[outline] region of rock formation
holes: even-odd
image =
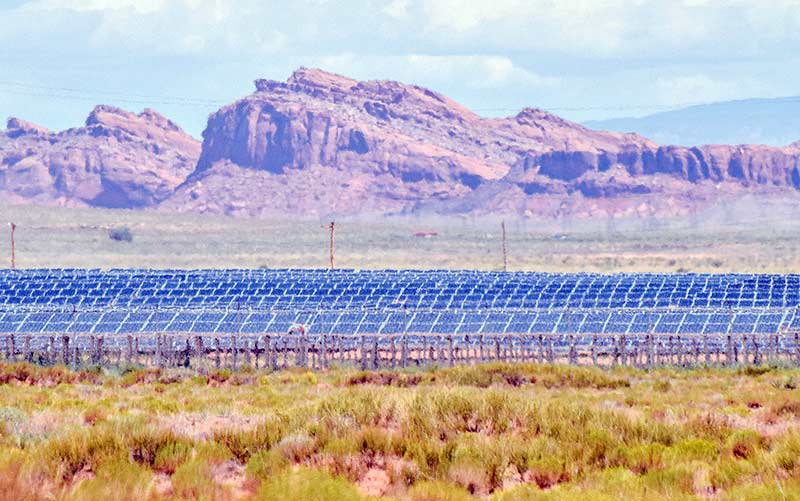
[[[194,168],[200,153],[200,143],[185,133],[172,122],[152,110],[146,110],[138,115],[108,106],[97,106],[89,115],[84,126],[56,133],[18,118],[9,118],[6,131],[0,131],[0,198],[14,202],[28,202],[59,205],[134,208],[151,206],[168,197]]]
[[[162,207],[169,209],[256,215],[268,213],[316,214],[368,212],[381,213],[426,210],[441,212],[500,212],[589,215],[624,212],[671,214],[694,210],[695,204],[711,201],[721,193],[735,194],[737,190],[794,192],[800,188],[797,147],[775,148],[760,146],[706,146],[694,148],[660,146],[638,135],[595,131],[533,107],[507,118],[482,118],[444,96],[420,87],[389,81],[359,81],[314,69],[299,69],[285,82],[257,80],[255,93],[212,114],[203,135],[203,150],[196,170]]]
[[[256,216],[273,213],[312,216],[363,213],[443,212],[448,213],[509,213],[546,216],[671,215],[687,213],[723,197],[747,193],[797,197],[800,193],[800,141],[783,148],[750,145],[685,147],[663,146],[637,135],[592,130],[539,109],[529,108],[507,118],[483,118],[440,94],[421,87],[389,81],[358,81],[319,70],[300,68],[286,82],[256,80],[254,93],[210,115],[201,146],[167,119],[150,110],[138,115],[105,106],[96,107],[83,127],[55,133],[19,119],[9,119],[7,131],[0,133],[0,196],[10,200],[126,208],[157,206],[164,211],[190,211]]]

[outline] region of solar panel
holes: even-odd
[[[130,333],[137,332],[285,332],[292,323],[300,322],[319,332],[373,333],[428,332],[445,334],[551,332],[560,334],[583,333],[767,333],[800,326],[795,310],[800,304],[800,275],[706,274],[557,274],[512,272],[382,270],[376,271],[330,270],[63,270],[0,271],[0,332],[62,332]]]

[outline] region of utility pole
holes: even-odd
[[[503,271],[506,272],[508,271],[507,246],[506,239],[506,233],[505,222],[503,221],[501,222],[502,238],[502,242],[503,264]]]
[[[11,230],[11,268],[12,270],[16,268],[16,258],[15,253],[16,255],[15,236],[16,224],[12,222],[8,222]]]
[[[329,225],[330,235],[330,269],[333,270],[334,268],[334,256],[335,234],[335,222],[331,221]]]

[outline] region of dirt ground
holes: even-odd
[[[24,268],[58,267],[243,268],[329,267],[329,220],[276,218],[255,220],[215,216],[118,210],[12,207],[0,205],[0,221],[14,221],[17,225],[17,266]],[[507,218],[508,270],[567,272],[587,271],[720,272],[766,272],[787,273],[800,271],[800,211],[790,203],[745,200],[713,208],[703,213],[672,219],[543,220]],[[502,270],[501,218],[400,216],[394,217],[337,219],[336,223],[335,266],[341,268],[370,269],[394,268]],[[0,229],[0,266],[11,266],[8,229]],[[124,227],[132,231],[131,242],[111,240],[109,231]]]

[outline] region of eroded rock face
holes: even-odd
[[[273,212],[311,215],[332,213],[433,211],[440,212],[502,212],[593,215],[599,203],[602,212],[629,211],[629,207],[655,215],[693,210],[694,199],[703,204],[720,194],[735,194],[740,190],[800,190],[799,145],[782,148],[759,146],[705,146],[694,148],[660,146],[640,136],[591,130],[539,109],[527,108],[511,118],[484,119],[444,96],[420,87],[389,81],[359,81],[318,70],[299,69],[285,82],[257,80],[255,93],[212,114],[203,136],[203,151],[194,174],[162,206],[168,209],[259,215]]]
[[[200,153],[200,143],[167,119],[150,109],[138,114],[107,106],[97,106],[88,117],[85,126],[55,133],[44,128],[17,118],[8,119],[6,131],[0,131],[0,196],[13,202],[26,202],[79,206],[83,205],[120,208],[134,208],[151,206],[170,196],[174,190],[194,168]]]
[[[314,69],[299,69],[286,82],[256,80],[256,92],[210,115],[201,145],[165,118],[148,109],[139,115],[100,105],[89,115],[85,126],[56,133],[19,119],[9,119],[7,130],[0,132],[0,195],[4,200],[127,208],[158,206],[163,210],[223,213],[248,216],[273,214],[314,215],[417,212],[506,213],[549,216],[674,215],[691,212],[719,198],[747,193],[800,196],[800,140],[786,147],[709,145],[690,148],[659,145],[638,135],[595,131],[533,107],[507,118],[483,118],[441,94],[416,86],[390,81],[360,81]]]

